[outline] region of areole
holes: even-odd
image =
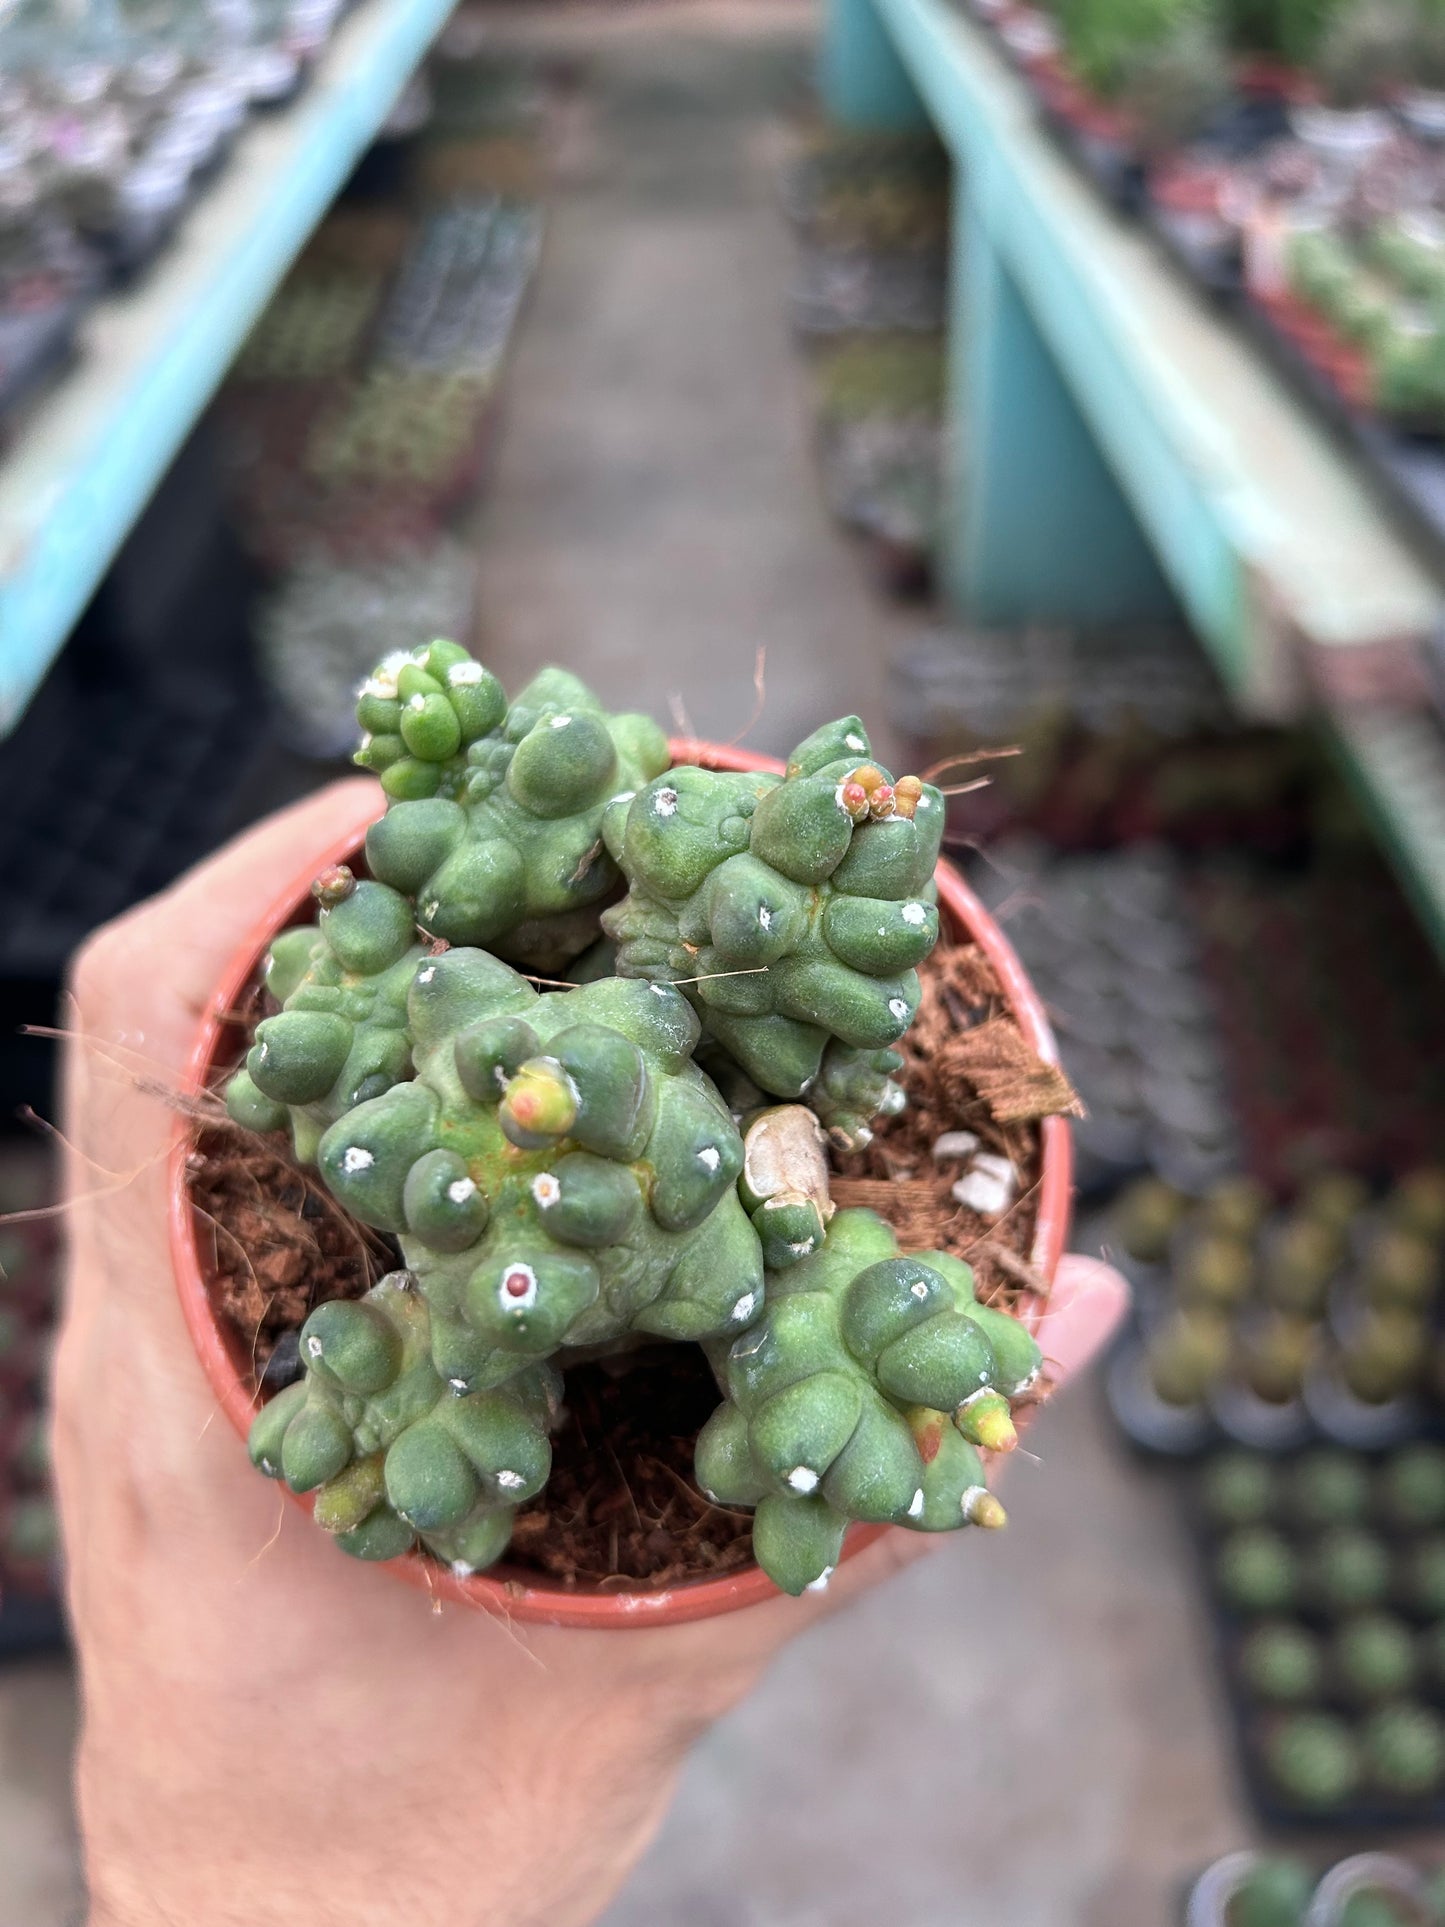
[[[423,1554],[414,1553],[392,1562],[387,1570],[431,1595],[519,1621],[601,1630],[677,1623],[712,1617],[779,1596],[777,1589],[757,1565],[718,1578],[701,1578],[655,1592],[553,1587],[501,1565],[470,1577],[460,1578]],[[219,1320],[211,1301],[187,1185],[193,1126],[182,1117],[173,1138],[169,1174],[169,1227],[172,1258],[182,1310],[203,1369],[224,1415],[244,1440],[257,1407],[247,1350],[240,1334]],[[311,853],[239,947],[210,998],[187,1069],[184,1094],[192,1097],[215,1087],[217,1071],[229,1067],[235,1031],[227,1022],[278,930],[310,918],[313,879],[330,865],[357,859],[359,840],[353,835],[334,846]],[[1004,934],[952,866],[942,861],[935,873],[940,905],[952,934],[978,943],[997,973],[1021,1029],[1041,1058],[1054,1063],[1059,1055],[1042,1006]],[[1032,1264],[1051,1280],[1064,1250],[1071,1216],[1072,1141],[1066,1119],[1055,1115],[1042,1121],[1042,1159]],[[782,769],[777,760],[689,738],[670,743],[674,761],[736,771]],[[850,1558],[890,1527],[854,1526],[843,1555]],[[309,1509],[308,1497],[293,1502]]]

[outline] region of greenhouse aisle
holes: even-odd
[[[617,705],[662,688],[696,732],[782,751],[820,715],[851,709],[882,719],[889,648],[919,621],[874,596],[856,554],[826,523],[810,468],[803,386],[785,320],[791,248],[773,193],[783,114],[804,64],[808,11],[776,0],[682,1],[627,11],[508,9],[502,35],[571,54],[578,83],[569,112],[543,268],[518,344],[494,478],[477,523],[486,659],[512,684],[546,658],[574,666]],[[1089,1389],[1040,1423],[1009,1482],[1010,1532],[950,1538],[931,1559],[788,1654],[756,1696],[700,1747],[663,1834],[606,1927],[872,1927],[883,1917],[918,1927],[1159,1927],[1185,1873],[1246,1837],[1228,1780],[1208,1701],[1204,1629],[1192,1620],[1179,1529],[1164,1492],[1126,1465]],[[0,1927],[65,1927],[79,1905],[62,1771],[72,1714],[68,1675],[52,1666],[0,1676]],[[753,727],[755,653],[766,646],[765,696]]]

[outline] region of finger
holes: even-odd
[[[340,779],[267,819],[182,877],[153,906],[156,917],[185,934],[188,948],[184,961],[192,974],[173,986],[190,1001],[204,998],[212,988],[215,974],[237,945],[255,927],[284,913],[299,866],[313,860],[318,868],[333,859],[336,846],[357,840],[380,813],[384,799],[374,781],[360,777]]]
[[[1061,1260],[1039,1337],[1050,1379],[1057,1388],[1086,1367],[1115,1332],[1129,1304],[1129,1288],[1123,1276],[1100,1259],[1070,1254]]]

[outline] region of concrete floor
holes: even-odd
[[[692,730],[727,740],[752,716],[755,650],[766,645],[766,702],[748,741],[782,751],[820,716],[851,708],[881,720],[888,649],[910,623],[870,594],[855,556],[824,521],[810,471],[803,389],[784,318],[791,245],[772,202],[779,119],[809,26],[794,0],[672,0],[639,10],[508,10],[499,33],[583,55],[590,76],[571,116],[543,271],[520,341],[494,483],[477,521],[487,658],[509,684],[552,657],[578,669],[619,705],[674,694]],[[917,1927],[1161,1927],[1185,1873],[1247,1835],[1229,1783],[1203,1635],[1186,1592],[1187,1561],[1165,1489],[1125,1461],[1088,1387],[1043,1419],[1012,1482],[1008,1533],[960,1539],[791,1651],[757,1695],[699,1748],[667,1827],[605,1927],[874,1927],[882,1921]],[[65,1782],[74,1707],[67,1668],[50,1664],[0,1673],[0,1927],[65,1927],[80,1907]]]

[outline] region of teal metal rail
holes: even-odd
[[[85,326],[80,364],[36,410],[15,446],[0,461],[0,735],[13,726],[184,439],[222,378],[256,316],[371,140],[454,5],[454,0],[369,0],[338,32],[308,92],[293,110],[245,129],[228,171],[190,215],[178,238],[138,288],[101,304]]]

